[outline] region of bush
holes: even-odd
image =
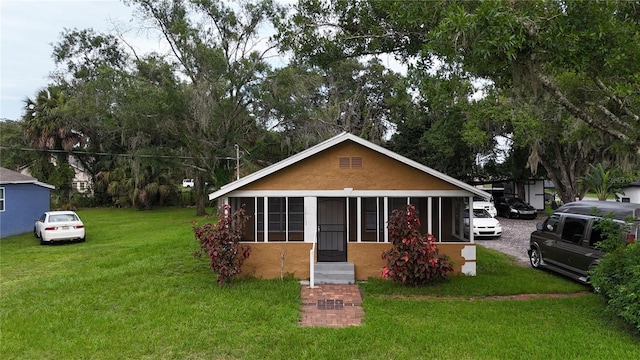
[[[251,248],[239,244],[242,237],[245,222],[247,219],[244,209],[240,209],[230,215],[228,213],[230,209],[230,205],[225,205],[224,212],[218,214],[219,220],[217,224],[206,224],[193,229],[195,236],[199,241],[200,248],[210,257],[210,269],[219,276],[217,280],[219,285],[229,281],[235,276],[241,273],[241,267],[245,260],[250,256]],[[200,251],[194,255],[201,256]]]
[[[636,327],[640,332],[640,243],[637,242],[625,245],[620,239],[622,228],[610,219],[600,220],[598,225],[606,236],[599,246],[607,251],[597,266],[591,272],[591,284],[607,301],[609,309],[617,315]]]
[[[414,205],[408,205],[401,209],[394,210],[390,216],[388,223],[389,236],[393,246],[382,254],[382,258],[388,262],[382,271],[382,277],[413,286],[426,284],[446,279],[447,275],[454,271],[448,257],[444,254],[440,254],[435,243],[435,237],[430,234],[421,235],[419,231],[420,221]]]

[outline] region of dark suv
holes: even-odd
[[[595,226],[604,215],[611,214],[612,218],[622,226],[625,226],[625,220],[631,217],[632,222],[623,235],[623,241],[632,242],[640,238],[640,204],[621,203],[597,201],[580,201],[566,204],[560,207],[542,223],[537,224],[537,230],[532,233],[530,239],[530,249],[528,250],[531,266],[535,268],[545,268],[562,274],[584,283],[588,283],[588,272],[596,264],[605,253],[595,245],[603,239],[603,235]]]

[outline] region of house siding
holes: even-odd
[[[0,238],[30,232],[33,230],[34,218],[38,217],[44,212],[50,210],[50,194],[49,189],[35,184],[3,184],[5,191],[5,211],[0,212]]]
[[[277,278],[281,276],[290,275],[297,279],[310,279],[309,254],[313,244],[307,243],[243,243],[243,245],[251,247],[251,254],[242,267],[242,275],[265,279]],[[382,252],[391,248],[391,243],[347,243],[347,261],[354,264],[356,280],[362,281],[372,277],[380,277],[381,271],[386,264],[382,257]],[[454,274],[470,273],[467,269],[472,269],[475,275],[475,250],[469,255],[468,248],[476,245],[468,243],[460,243],[458,244],[438,244],[439,253],[448,255],[454,266]]]
[[[358,190],[457,190],[456,186],[418,170],[403,163],[367,148],[351,141],[347,141],[312,156],[300,162],[244,186],[242,190],[341,190],[347,188]],[[362,168],[340,168],[340,158],[362,158]],[[365,176],[368,174],[375,174],[375,176]]]

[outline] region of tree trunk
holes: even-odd
[[[208,215],[206,208],[206,198],[208,195],[206,192],[206,184],[203,180],[203,175],[199,172],[197,172],[194,181],[194,188],[196,195],[196,216],[204,216]]]

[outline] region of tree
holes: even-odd
[[[541,98],[553,104],[556,113],[562,108],[561,118],[572,124],[584,124],[620,144],[619,153],[637,154],[640,143],[639,109],[640,99],[631,89],[638,88],[638,62],[640,51],[638,12],[635,3],[624,1],[605,1],[601,2],[544,0],[532,1],[477,1],[461,2],[439,1],[422,2],[369,0],[320,2],[310,0],[300,2],[289,19],[293,26],[282,26],[279,33],[286,48],[295,49],[298,55],[320,63],[342,58],[390,53],[407,62],[415,58],[427,64],[455,66],[471,77],[488,81],[518,103],[537,108]],[[577,177],[563,176],[556,179],[556,188],[566,186],[569,194],[577,187]],[[545,152],[558,154],[557,145],[531,147],[531,156]],[[585,143],[574,139],[574,144],[568,144],[562,152],[568,154]],[[559,117],[546,115],[537,117],[543,124]],[[581,81],[570,84],[566,77],[572,75]],[[570,160],[566,159],[561,162],[570,167]],[[553,164],[544,167],[549,171]]]
[[[191,157],[184,160],[194,173],[195,189],[198,198],[197,215],[206,215],[205,203],[207,181],[217,188],[232,179],[233,171],[227,171],[236,144],[245,149],[251,148],[259,132],[253,112],[254,99],[258,98],[259,83],[269,68],[267,58],[273,45],[267,43],[262,47],[258,34],[259,28],[282,14],[282,9],[269,0],[241,4],[236,7],[227,6],[224,2],[210,0],[170,1],[133,0],[143,17],[159,30],[169,45],[178,70],[188,81],[184,88],[188,103],[188,111],[182,122],[177,136],[182,142],[182,151]]]
[[[609,195],[615,195],[617,193],[625,194],[621,189],[628,183],[627,179],[623,175],[619,168],[615,167],[611,169],[606,170],[602,163],[591,164],[588,172],[580,179],[580,183],[584,190],[585,191],[591,191],[595,193],[600,201],[606,201]]]
[[[479,148],[473,149],[468,142],[463,141],[463,131],[471,113],[473,87],[468,80],[456,73],[442,69],[438,72],[432,74],[419,67],[415,67],[409,71],[407,78],[407,86],[414,90],[411,98],[405,97],[404,112],[393,120],[397,125],[396,132],[392,137],[389,145],[391,149],[401,154],[449,175],[464,180],[474,180],[476,176],[473,165]]]
[[[264,127],[278,132],[288,155],[305,149],[317,143],[342,132],[349,132],[379,144],[383,143],[392,124],[392,119],[398,107],[395,100],[403,91],[400,75],[387,69],[376,58],[365,62],[351,60],[337,61],[324,67],[304,65],[294,62],[283,68],[272,71],[262,84],[263,95],[259,101],[258,119]]]
[[[32,164],[31,171],[32,175],[57,187],[55,193],[63,203],[70,201],[74,171],[69,164],[69,153],[74,147],[84,145],[85,139],[81,131],[77,130],[65,115],[64,110],[66,103],[66,96],[59,86],[51,86],[39,91],[34,99],[26,98],[25,103],[25,113],[23,117],[25,136],[34,148],[41,151],[36,164]]]
[[[429,234],[422,235],[419,231],[420,221],[414,205],[407,205],[400,209],[395,209],[390,216],[388,222],[389,236],[392,243],[392,248],[382,253],[382,258],[388,262],[382,271],[382,277],[413,286],[429,284],[438,281],[445,280],[447,275],[452,272],[453,268],[446,255],[439,254],[433,235]]]
[[[199,243],[201,249],[210,259],[210,269],[218,275],[217,283],[221,285],[230,281],[232,278],[241,273],[242,264],[250,256],[251,248],[240,244],[244,229],[244,225],[247,219],[243,208],[239,209],[229,215],[230,205],[225,205],[218,214],[218,224],[206,224],[193,228],[194,234]],[[201,256],[201,252],[195,252],[195,256]]]
[[[20,121],[4,120],[0,122],[0,144],[3,144],[0,148],[0,166],[6,168],[16,171],[21,167],[33,162],[38,157],[36,153],[28,151],[21,151],[21,149],[29,148],[29,142],[24,135],[24,130]]]

